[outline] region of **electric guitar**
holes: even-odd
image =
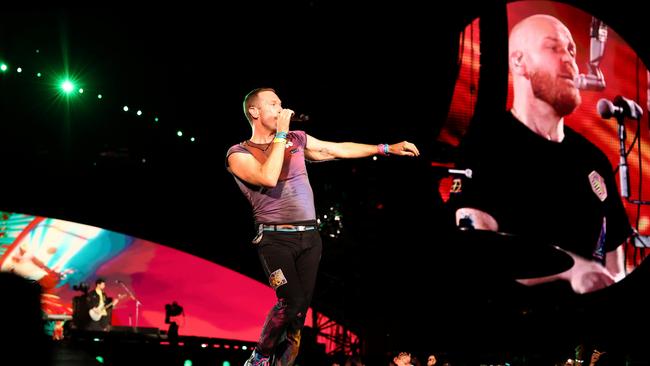
[[[89,310],[89,314],[92,320],[95,321],[99,321],[102,317],[107,315],[107,314],[106,310],[115,305],[118,301],[126,296],[125,294],[120,294],[117,299],[114,300],[108,304],[106,304],[103,306],[98,306]]]

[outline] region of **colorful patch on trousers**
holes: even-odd
[[[452,183],[450,191],[452,193],[461,193],[462,191],[462,179],[460,178],[454,178],[452,182]]]
[[[596,171],[592,171],[589,175],[589,179],[592,190],[601,201],[605,201],[607,197],[607,188],[604,180],[602,176]]]
[[[269,283],[271,287],[275,290],[279,287],[287,283],[287,280],[283,273],[281,269],[278,269],[270,274],[269,279]]]

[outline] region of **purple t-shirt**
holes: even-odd
[[[277,185],[273,188],[266,188],[250,184],[233,175],[237,184],[252,206],[255,223],[278,224],[296,223],[316,220],[313,192],[309,182],[305,162],[304,151],[308,137],[304,131],[290,131],[287,136],[287,140],[282,170]],[[234,153],[252,154],[247,149],[258,149],[268,156],[271,150],[270,145],[247,144],[239,143],[228,150],[226,156],[226,165],[229,156]]]

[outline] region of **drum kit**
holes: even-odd
[[[496,275],[516,279],[525,279],[548,276],[563,272],[571,268],[574,262],[572,257],[566,252],[551,243],[544,242],[538,238],[502,232],[474,229],[471,225],[467,226],[460,222],[455,230],[452,230],[449,245],[444,251],[451,251],[452,258],[464,258],[463,267],[469,272],[476,274]],[[460,177],[471,179],[473,174],[472,169],[457,169],[453,163],[432,163],[435,178],[440,180],[440,193],[444,202],[448,201],[450,192],[455,192],[454,180]]]
[[[555,246],[534,238],[494,231],[470,229],[468,230],[455,230],[451,236],[451,242],[457,252],[465,261],[465,267],[472,267],[469,271],[481,271],[487,274],[495,274],[516,279],[527,279],[548,276],[563,272],[571,268],[574,262],[571,256],[561,249]]]

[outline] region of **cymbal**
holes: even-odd
[[[455,252],[461,251],[463,257],[467,259],[469,265],[475,265],[482,269],[490,270],[517,279],[523,279],[547,276],[563,272],[571,268],[574,262],[570,255],[555,246],[535,238],[493,231],[472,229],[454,231],[452,238],[452,244],[456,246]]]

